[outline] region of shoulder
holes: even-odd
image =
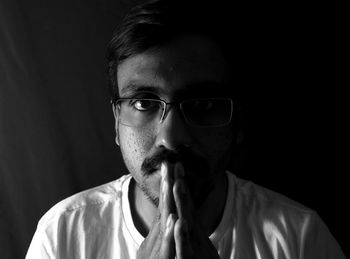
[[[281,249],[287,255],[297,251],[305,256],[302,258],[345,258],[338,244],[317,212],[283,195],[258,185],[252,182],[241,179],[231,174],[231,178],[232,186],[235,190],[234,207],[234,214],[238,224],[243,224],[244,233],[252,233],[257,240],[263,240],[268,244],[273,252],[276,244],[281,245]],[[257,249],[264,250],[261,246]]]
[[[123,217],[122,206],[123,200],[126,200],[128,183],[131,179],[131,175],[125,175],[117,180],[83,191],[65,199],[53,206],[40,220],[27,253],[27,258],[56,258],[58,254],[63,258],[67,258],[72,256],[75,258],[81,258],[80,255],[95,253],[108,247],[113,247],[112,243],[115,238],[115,231],[119,229],[123,224]],[[96,244],[103,244],[102,248],[96,247]]]
[[[293,211],[298,212],[304,214],[312,214],[315,212],[313,210],[305,206],[300,203],[281,194],[254,183],[254,182],[241,179],[232,174],[231,176],[233,180],[236,197],[242,205],[248,206],[247,207],[260,205],[259,207],[266,209],[275,209],[280,208],[289,211]]]
[[[44,227],[55,221],[59,220],[61,218],[67,217],[78,214],[86,213],[93,214],[94,212],[98,213],[98,211],[110,206],[120,203],[121,198],[123,194],[122,188],[124,183],[130,179],[131,175],[124,175],[118,179],[102,185],[89,189],[83,191],[73,195],[61,201],[55,205],[45,213],[38,223],[38,227]]]
[[[254,183],[250,181],[244,180],[232,175],[234,194],[234,214],[238,218],[243,218],[251,220],[247,223],[266,230],[277,229],[283,229],[298,233],[300,235],[302,231],[309,228],[312,223],[318,216],[315,211],[283,195]]]

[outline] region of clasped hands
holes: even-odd
[[[178,162],[174,165],[166,164],[161,164],[161,172],[162,178],[160,188],[158,214],[153,223],[148,235],[138,250],[137,255],[137,259],[174,259],[176,256],[176,259],[219,259],[219,255],[195,216],[193,202],[189,191],[184,180],[185,173],[182,164]]]

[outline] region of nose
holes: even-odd
[[[193,139],[190,131],[187,124],[184,119],[178,107],[173,106],[167,113],[165,118],[159,125],[156,140],[156,146],[165,148],[169,150],[176,150],[183,146],[187,147],[191,147],[193,143],[192,144]]]

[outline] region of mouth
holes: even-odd
[[[156,176],[160,178],[161,178],[161,165],[158,166],[150,169],[149,169],[146,175],[149,176]]]
[[[172,163],[174,165],[176,164],[168,161],[163,161],[161,162],[160,162],[155,165],[154,165],[150,168],[148,168],[148,172],[151,174],[159,173],[159,175],[161,170],[163,163],[167,171],[170,171],[172,167]]]
[[[171,171],[173,165],[177,162],[181,162],[185,170],[189,175],[198,176],[201,171],[201,175],[209,169],[208,161],[203,157],[195,154],[191,151],[186,149],[182,149],[175,153],[169,150],[159,149],[154,155],[149,157],[144,160],[141,166],[141,170],[144,174],[145,177],[160,174],[161,169],[161,165],[164,163],[167,169]]]

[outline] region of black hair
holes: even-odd
[[[109,44],[107,52],[108,66],[109,88],[112,100],[118,99],[117,70],[119,64],[129,57],[159,47],[180,36],[191,35],[202,35],[212,40],[218,44],[228,61],[229,60],[231,45],[232,36],[227,28],[230,27],[230,19],[224,5],[220,4],[220,0],[216,2],[207,4],[205,1],[187,0],[158,0],[139,5],[131,9],[113,35],[112,39]]]

